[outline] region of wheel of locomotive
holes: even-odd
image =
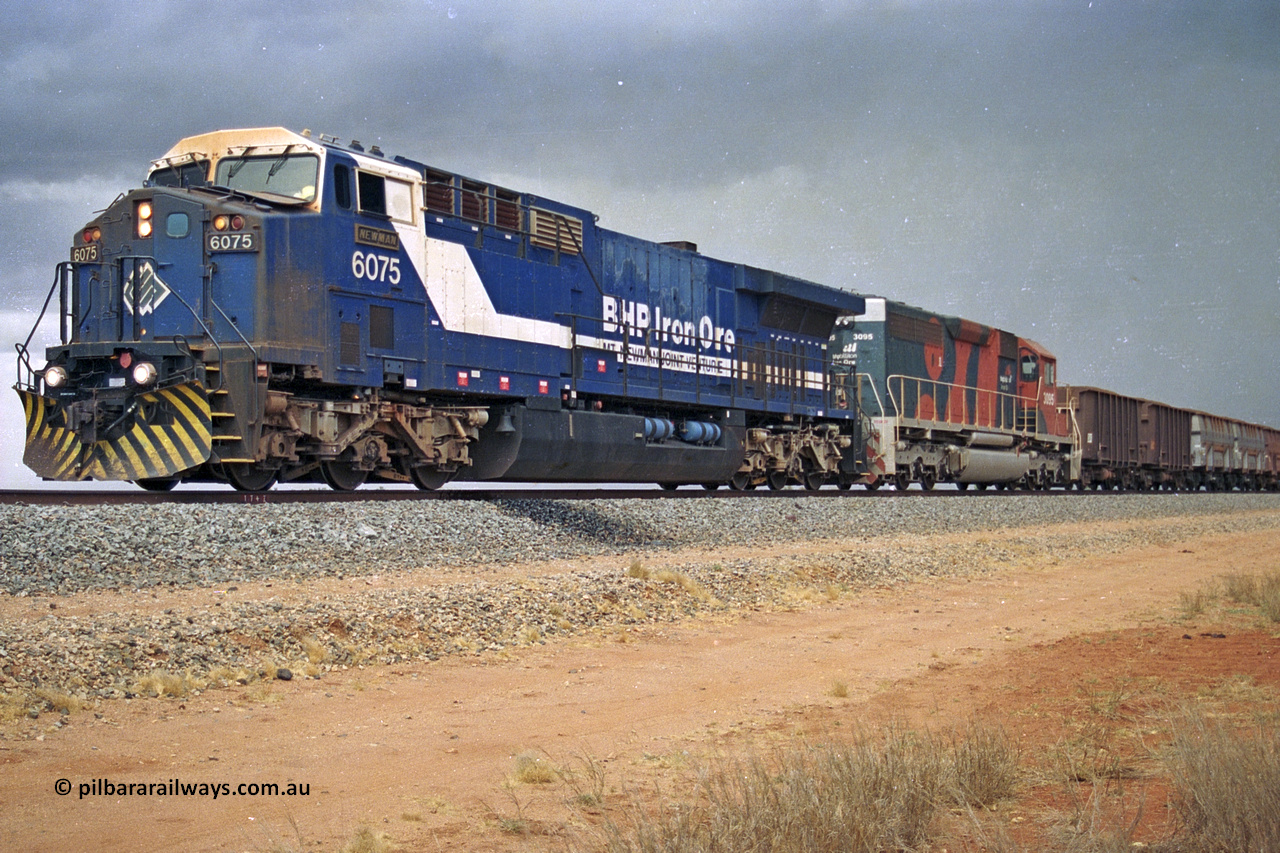
[[[709,482],[701,484],[705,491],[717,491],[720,487],[720,483]]]
[[[899,491],[904,491],[908,489],[911,483],[911,476],[909,471],[904,470],[900,470],[895,473],[894,478],[895,487]]]
[[[133,481],[140,487],[145,490],[153,492],[167,492],[172,490],[179,482],[178,478],[146,478]]]
[[[956,484],[958,490],[963,492],[969,489],[971,484],[966,482]]]
[[[434,491],[440,489],[453,478],[455,472],[443,471],[425,466],[416,466],[411,468],[409,472],[410,478],[416,488],[425,491]]]
[[[864,488],[869,491],[878,491],[884,483],[881,479],[877,478],[877,479],[864,483]]]
[[[837,488],[842,491],[847,491],[852,488],[853,482],[849,477],[842,476],[837,479]]]
[[[730,478],[729,487],[734,491],[746,491],[752,489],[754,486],[751,475],[746,472],[737,472]]]
[[[804,475],[804,484],[806,489],[812,491],[820,490],[825,483],[827,478],[825,474],[818,472],[809,472]]]
[[[256,492],[269,490],[276,481],[278,470],[260,468],[252,463],[231,463],[224,465],[224,470],[229,482],[236,490],[244,492]]]
[[[325,482],[332,489],[338,491],[352,491],[359,488],[367,479],[370,472],[360,469],[352,462],[347,460],[338,459],[320,461],[320,471]]]
[[[679,484],[670,482],[660,482],[658,484],[661,489],[665,491],[674,491],[679,488]]]
[[[935,488],[936,482],[936,476],[932,469],[922,469],[919,477],[919,481],[923,490],[927,491],[931,491]]]
[[[788,477],[785,471],[774,470],[768,472],[766,476],[766,482],[769,489],[775,491],[784,489],[788,483]]]
[[[976,491],[985,491],[988,487],[988,483],[979,483],[972,484]]]

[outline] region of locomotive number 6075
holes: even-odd
[[[371,252],[355,251],[352,256],[351,266],[353,275],[358,279],[365,279],[376,282],[385,282],[395,285],[400,283],[401,277],[399,259],[381,255],[377,255]]]
[[[255,252],[259,249],[254,234],[250,232],[232,232],[230,233],[210,233],[207,239],[207,247],[209,252]]]

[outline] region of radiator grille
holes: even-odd
[[[339,363],[343,365],[359,366],[361,353],[360,342],[360,327],[358,323],[350,322],[341,322],[340,327],[339,354]]]
[[[580,219],[535,208],[530,208],[530,229],[532,242],[536,245],[568,253],[578,254],[582,241],[582,223]]]

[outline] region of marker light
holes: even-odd
[[[216,231],[225,231],[228,229],[229,221],[229,217],[226,215],[218,215],[213,220],[213,226]]]
[[[158,373],[154,365],[148,362],[140,362],[132,369],[132,376],[135,383],[140,386],[150,385],[156,381]]]
[[[63,367],[55,365],[47,368],[44,373],[44,381],[47,388],[58,388],[63,386],[66,382],[68,378],[67,371]]]

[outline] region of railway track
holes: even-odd
[[[847,498],[948,498],[994,496],[1007,496],[1160,494],[1141,490],[1056,490],[1048,491],[1025,489],[960,490],[942,487],[932,490],[910,489],[906,491],[826,488],[816,490],[796,489],[735,491],[727,488],[710,491],[697,487],[670,490],[644,487],[618,488],[567,487],[563,488],[513,488],[509,487],[453,488],[431,491],[403,488],[368,488],[351,491],[337,491],[325,488],[303,489],[276,489],[264,492],[243,492],[217,487],[166,492],[120,489],[0,490],[0,505],[65,506],[184,504],[190,505],[239,504],[320,504],[356,502],[544,500],[581,501],[585,500],[724,499]]]
[[[745,499],[826,498],[893,498],[953,497],[987,495],[1045,495],[1042,491],[1018,490],[961,491],[952,489],[893,491],[873,491],[857,488],[845,491],[834,488],[734,491],[726,488],[713,491],[695,487],[672,490],[656,488],[594,488],[584,487],[540,488],[453,488],[431,491],[403,488],[369,488],[345,492],[321,488],[309,489],[276,489],[265,492],[243,492],[222,488],[179,490],[168,492],[121,489],[0,490],[0,505],[61,506],[83,505],[174,504],[317,504],[355,502],[553,500]]]

